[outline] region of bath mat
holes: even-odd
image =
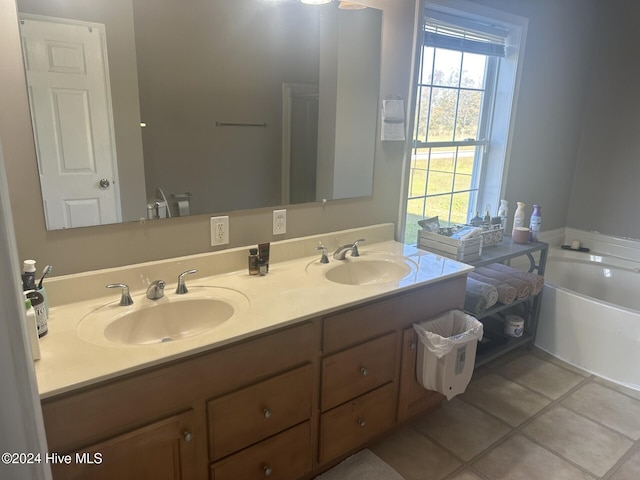
[[[342,462],[326,472],[315,478],[315,480],[405,480],[394,469],[369,450],[365,449],[349,457]]]

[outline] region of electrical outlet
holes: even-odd
[[[286,233],[286,209],[279,210],[273,210],[273,235],[280,235]]]
[[[229,216],[220,216],[218,217],[211,217],[210,221],[211,241],[211,246],[224,245],[229,243]]]

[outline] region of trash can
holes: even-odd
[[[483,337],[483,324],[475,318],[459,310],[451,310],[435,318],[413,325],[419,337],[416,369],[418,382],[426,389],[438,391],[446,396],[448,400],[465,391],[473,373],[477,343]]]

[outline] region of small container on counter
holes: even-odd
[[[259,275],[259,265],[258,248],[251,248],[249,252],[250,252],[248,259],[248,269],[250,275]]]

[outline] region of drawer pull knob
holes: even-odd
[[[272,411],[270,409],[266,408],[263,410],[264,416],[264,418],[267,419],[271,418],[272,414]]]
[[[268,477],[272,475],[273,471],[271,467],[267,465],[266,464],[263,468],[264,473],[265,477]]]
[[[358,419],[357,422],[360,427],[363,428],[365,427],[367,423],[366,420],[362,419]]]
[[[362,367],[361,370],[361,372],[363,376],[367,376],[368,374],[369,373],[367,368],[366,367]]]
[[[193,434],[191,432],[187,431],[185,431],[183,435],[185,442],[191,442],[193,438]]]
[[[410,349],[416,349],[416,342],[411,342],[409,345]]]

